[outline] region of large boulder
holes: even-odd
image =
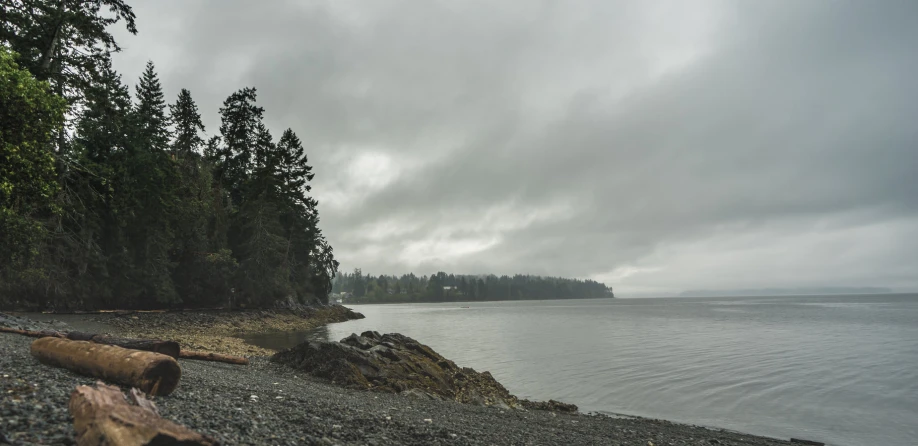
[[[460,367],[437,353],[429,347],[409,337],[397,333],[381,335],[377,332],[367,331],[358,336],[354,334],[338,342],[305,342],[295,347],[279,352],[272,357],[272,361],[287,365],[343,386],[476,404],[503,407],[522,407],[553,410],[576,411],[576,406],[559,403],[549,405],[545,403],[537,404],[520,400],[503,387],[489,372],[478,372],[470,368]]]

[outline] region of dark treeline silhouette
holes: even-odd
[[[417,276],[413,274],[397,276],[382,275],[378,276],[366,275],[358,268],[351,273],[339,273],[333,282],[333,293],[341,295],[345,301],[376,303],[421,302],[522,300],[570,299],[605,298],[614,297],[612,289],[597,281],[526,275],[503,276],[489,275],[457,275],[440,272],[430,276]]]
[[[318,226],[317,202],[309,194],[313,174],[300,140],[290,128],[275,140],[263,122],[263,109],[256,105],[256,89],[246,87],[230,95],[219,110],[221,124],[215,135],[206,140],[200,113],[188,90],[182,89],[173,103],[168,105],[152,62],[148,63],[132,94],[112,67],[111,54],[121,49],[106,28],[122,22],[131,33],[137,32],[133,10],[123,0],[0,0],[4,14],[0,18],[0,181],[0,307],[71,309],[236,306],[263,307],[282,302],[326,301],[338,265]]]

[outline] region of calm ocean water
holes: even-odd
[[[368,318],[334,325],[317,332],[255,338],[250,342],[284,348],[311,336],[335,340],[367,330],[403,333],[427,344],[459,365],[489,371],[512,392],[524,398],[561,400],[579,405],[582,411],[629,414],[724,428],[779,438],[800,437],[842,446],[918,444],[918,295],[626,299],[353,306]]]

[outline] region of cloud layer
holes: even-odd
[[[188,87],[205,114],[209,132],[217,130],[217,109],[227,95],[243,86],[255,86],[274,133],[291,126],[304,141],[317,173],[314,186],[325,232],[344,268],[362,267],[366,272],[530,273],[596,278],[624,294],[663,294],[688,289],[824,286],[887,286],[902,290],[918,290],[918,97],[916,52],[918,4],[909,0],[876,2],[581,1],[318,1],[166,0],[135,3],[140,35],[120,37],[125,49],[115,62],[130,82],[149,58],[155,61],[169,96]]]

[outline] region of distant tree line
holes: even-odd
[[[136,34],[134,12],[123,0],[0,0],[0,219],[0,307],[51,308],[114,308],[191,307],[236,305],[262,307],[290,301],[326,301],[339,263],[318,227],[317,202],[309,194],[313,174],[300,139],[289,128],[276,140],[263,122],[264,109],[256,104],[256,89],[246,87],[230,95],[219,110],[221,123],[216,135],[206,138],[199,109],[188,90],[182,89],[172,104],[167,104],[152,61],[148,63],[132,94],[112,67],[111,56],[121,48],[106,28],[119,22]]]
[[[396,276],[363,274],[360,269],[356,269],[351,273],[339,273],[333,281],[333,293],[346,295],[351,301],[373,303],[475,301],[571,299],[605,298],[614,297],[612,289],[601,283],[590,280],[586,280],[526,275],[503,276],[489,275],[457,275],[440,272],[430,276],[418,276],[411,274]]]

